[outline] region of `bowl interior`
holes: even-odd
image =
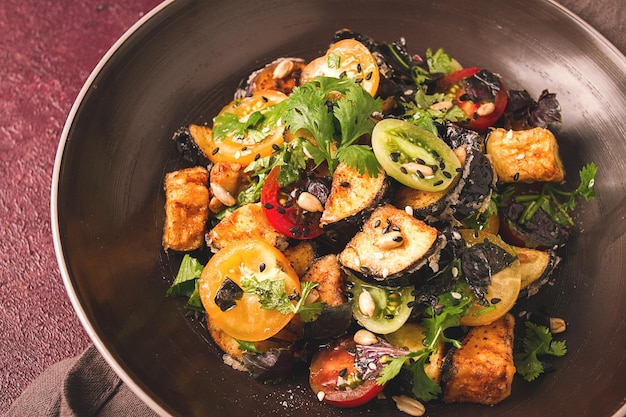
[[[536,98],[544,88],[556,93],[563,109],[564,123],[558,133],[570,181],[576,182],[578,168],[591,160],[601,167],[596,181],[598,197],[584,206],[577,216],[581,231],[565,250],[554,284],[522,307],[530,310],[547,307],[553,315],[567,319],[568,356],[556,362],[558,370],[531,384],[516,380],[511,397],[497,406],[428,404],[429,416],[478,416],[577,415],[612,416],[624,402],[625,330],[621,314],[626,306],[624,280],[626,165],[626,60],[592,30],[553,3],[538,0],[408,1],[386,2],[323,0],[314,2],[177,0],[162,5],[110,52],[87,83],[68,122],[59,150],[53,190],[53,223],[68,292],[91,337],[107,359],[137,393],[161,414],[179,416],[240,416],[246,413],[283,416],[402,415],[391,402],[380,401],[355,410],[338,410],[318,402],[308,388],[306,374],[276,386],[261,384],[227,366],[200,323],[185,316],[183,300],[165,298],[165,292],[175,275],[182,256],[161,251],[161,233],[164,215],[163,174],[183,166],[171,138],[175,129],[187,124],[208,122],[231,97],[240,80],[255,69],[280,56],[316,57],[325,51],[333,33],[344,26],[386,42],[405,37],[410,50],[417,53],[442,47],[466,66],[477,65],[501,74],[511,88],[525,88]]]

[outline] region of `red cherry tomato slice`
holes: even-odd
[[[299,192],[300,184],[295,183],[285,187],[280,187],[278,180],[280,172],[280,165],[272,169],[268,175],[262,189],[261,200],[263,210],[270,224],[279,232],[289,237],[301,240],[312,239],[321,235],[323,231],[319,223],[323,211],[308,211],[299,206],[297,196]]]
[[[353,352],[356,345],[351,337],[345,337],[335,341],[332,345],[321,350],[314,356],[310,366],[310,386],[319,398],[328,403],[343,408],[355,407],[366,403],[375,398],[385,387],[377,384],[375,379],[360,380],[360,375],[354,364],[355,357]]]
[[[453,102],[462,109],[468,118],[467,122],[462,123],[463,126],[476,131],[484,131],[495,124],[505,111],[508,100],[508,95],[500,78],[489,72],[476,67],[462,69],[454,72],[441,79],[438,84],[437,91],[454,95]],[[468,92],[468,86],[478,87],[472,93]]]

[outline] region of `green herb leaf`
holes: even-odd
[[[381,110],[382,103],[380,99],[375,99],[359,85],[349,78],[316,77],[314,80],[295,88],[285,103],[284,119],[292,133],[304,128],[315,138],[303,146],[317,165],[326,162],[332,175],[338,163],[343,161],[362,173],[366,171],[372,176],[378,176],[378,162],[370,148],[356,145],[355,141],[364,135],[370,134],[375,124],[370,118],[373,113]]]
[[[259,351],[256,347],[256,346],[255,342],[243,341],[244,340],[235,339],[239,345],[238,349],[245,352],[258,353],[259,353]]]
[[[459,326],[462,317],[466,315],[471,305],[472,299],[471,293],[466,291],[462,284],[457,284],[449,291],[438,296],[438,303],[441,307],[436,314],[431,307],[426,308],[431,317],[422,320],[421,325],[426,328],[423,344],[425,348],[415,352],[411,352],[404,356],[391,359],[382,370],[377,382],[381,386],[397,376],[403,367],[409,370],[413,373],[413,394],[418,398],[424,401],[435,399],[441,392],[441,388],[427,376],[424,370],[424,366],[430,355],[438,350],[440,343],[452,343],[456,348],[461,348],[461,341],[447,337],[444,333],[447,328]],[[409,365],[405,364],[410,358]]]
[[[301,294],[296,294],[288,295],[285,290],[285,279],[266,279],[260,280],[254,276],[242,278],[241,283],[245,293],[258,295],[260,304],[262,309],[273,309],[277,310],[283,314],[300,314],[304,322],[315,320],[319,315],[324,307],[324,303],[314,303],[310,305],[305,305],[304,301],[312,289],[319,284],[315,282],[303,282],[301,286]],[[295,306],[293,300],[299,300]]]
[[[195,281],[200,277],[204,267],[197,259],[192,257],[188,254],[185,254],[183,258],[175,279],[172,284],[168,289],[166,293],[167,296],[177,296],[190,297],[193,293],[195,289]]]
[[[554,341],[550,330],[545,326],[538,325],[526,320],[525,325],[526,333],[524,337],[523,344],[524,351],[520,353],[516,353],[514,356],[515,365],[518,373],[527,381],[532,381],[544,372],[544,367],[541,361],[542,357],[550,356],[559,357],[564,356],[567,352],[565,341]]]

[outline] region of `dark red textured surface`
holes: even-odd
[[[5,413],[13,401],[45,368],[62,359],[81,353],[90,343],[67,297],[55,258],[50,228],[50,184],[56,150],[65,119],[80,88],[98,61],[122,33],[160,1],[156,0],[139,0],[132,2],[119,0],[78,2],[69,0],[46,1],[2,0],[0,10],[0,175],[0,414]],[[564,0],[561,2],[587,20],[624,51],[626,46],[624,25],[626,12],[621,0]]]
[[[49,193],[55,154],[64,122],[81,87],[99,60],[121,35],[144,14],[158,4],[159,0],[115,1],[106,2],[59,0],[54,1],[16,0],[3,0],[0,11],[0,153],[0,415],[5,413],[13,401],[46,367],[62,359],[81,353],[90,342],[77,317],[66,294],[55,258],[51,233]]]

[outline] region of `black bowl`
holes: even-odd
[[[581,231],[566,249],[554,284],[534,299],[529,309],[547,305],[554,316],[566,318],[569,353],[556,363],[558,370],[531,384],[516,379],[511,397],[497,406],[428,404],[428,416],[610,416],[622,412],[626,390],[625,268],[626,158],[626,59],[587,25],[555,4],[539,0],[449,0],[433,1],[399,0],[380,2],[327,0],[298,2],[230,0],[209,1],[175,0],[158,7],[125,35],[105,57],[81,92],[63,132],[55,169],[52,205],[55,241],[62,272],[71,300],[95,345],[128,385],[155,410],[166,416],[264,416],[402,415],[391,402],[379,401],[354,410],[339,410],[318,402],[309,390],[305,375],[277,386],[263,385],[228,367],[200,324],[184,316],[183,300],[165,298],[165,292],[176,273],[180,256],[165,254],[161,248],[164,197],[162,182],[165,173],[182,166],[171,137],[176,128],[191,122],[208,122],[230,98],[241,79],[253,70],[280,56],[316,57],[325,50],[334,31],[346,27],[388,42],[405,36],[410,49],[416,52],[442,47],[466,66],[479,65],[502,75],[511,88],[527,88],[535,98],[545,88],[558,94],[565,120],[559,134],[571,182],[582,165],[590,160],[598,164],[597,198],[583,207],[577,217]]]

